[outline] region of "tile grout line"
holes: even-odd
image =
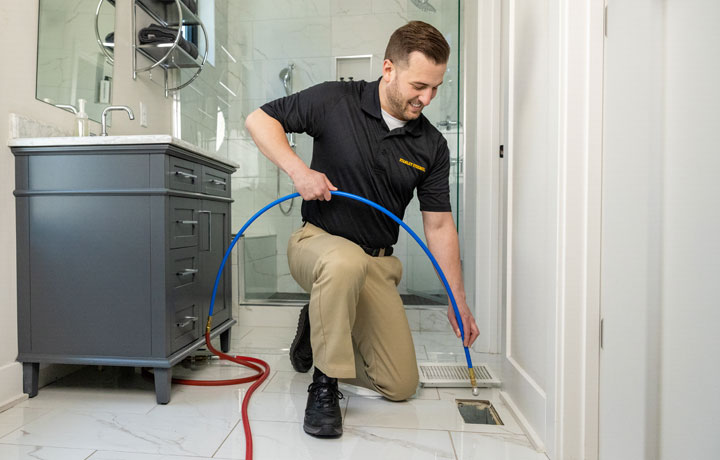
[[[460,460],[458,456],[457,451],[454,440],[453,440],[451,431],[447,431],[448,437],[449,437],[451,446],[453,450],[454,455],[456,460]]]
[[[242,415],[240,415],[240,417],[233,427],[230,429],[228,433],[211,456],[211,458],[215,458],[215,457],[219,451],[228,439],[237,426],[242,423]],[[250,422],[248,419],[248,423]],[[249,413],[248,416],[249,418]]]
[[[423,428],[401,427],[395,426],[373,425],[368,425],[348,424],[349,427],[372,428],[393,429],[398,430],[421,431],[446,432],[454,432],[467,434],[488,435],[496,435],[512,437],[519,437],[528,438],[524,433],[518,433],[510,431],[467,431],[460,429],[451,429],[451,430],[440,428]],[[492,424],[487,426],[493,426]]]
[[[343,426],[345,426],[345,421],[347,416],[347,412],[349,405],[350,400],[353,396],[348,395],[347,399],[343,413]],[[348,425],[351,426],[353,425]]]

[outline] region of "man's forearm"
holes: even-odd
[[[451,212],[441,213],[423,212],[423,221],[429,248],[437,260],[447,279],[457,304],[457,312],[448,305],[448,318],[458,338],[464,331],[463,340],[464,347],[471,346],[479,335],[479,330],[466,299],[460,261],[459,242]]]
[[[455,298],[465,300],[465,293],[460,258],[459,245],[457,233],[450,213],[450,218],[443,219],[441,225],[431,222],[424,218],[426,239],[430,250],[438,262],[446,277]]]

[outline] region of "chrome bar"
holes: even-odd
[[[199,319],[198,318],[193,316],[186,316],[182,322],[177,322],[176,325],[178,327],[184,327],[191,323],[195,322]]]
[[[175,175],[177,175],[187,179],[197,179],[198,176],[193,174],[182,172],[184,171],[174,171]]]

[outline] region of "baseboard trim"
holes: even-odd
[[[509,410],[515,418],[534,449],[540,453],[545,453],[546,451],[544,444],[541,439],[531,427],[529,423],[512,399],[506,391],[500,391],[499,394],[501,400]]]
[[[28,395],[24,393],[16,397],[10,399],[4,402],[0,402],[0,413],[1,413],[28,399]]]
[[[13,361],[0,366],[0,412],[4,411],[13,406],[27,397],[22,391],[22,367],[20,363]]]

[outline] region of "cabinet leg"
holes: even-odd
[[[28,394],[30,398],[35,397],[38,393],[39,369],[39,363],[29,363],[26,362],[22,363],[23,369],[23,392]]]
[[[231,335],[231,328],[228,328],[228,329],[220,334],[220,347],[222,352],[227,353],[230,351]]]
[[[157,403],[160,404],[166,404],[170,401],[170,397],[172,376],[172,368],[154,368],[154,380]]]

